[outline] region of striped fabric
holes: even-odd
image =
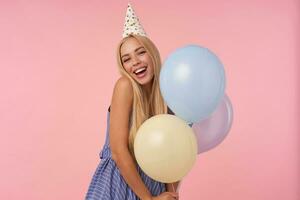
[[[139,200],[138,196],[137,196],[123,178],[115,162],[111,156],[111,152],[109,144],[109,123],[110,107],[107,113],[107,126],[105,143],[101,152],[100,151],[100,156],[101,160],[93,176],[85,199],[88,200]],[[146,186],[153,196],[156,196],[167,190],[166,189],[165,184],[156,181],[146,175],[138,165],[137,170]]]

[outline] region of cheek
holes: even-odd
[[[152,64],[149,71],[153,74],[154,73],[154,69]]]
[[[148,63],[152,71],[155,69],[153,69],[154,67],[153,63],[151,59],[151,58],[149,58]]]
[[[150,55],[149,57],[148,55],[144,57],[144,62],[145,62],[150,65],[153,66],[153,65]]]
[[[123,67],[125,70],[126,71],[129,73],[130,73],[130,68],[127,64],[123,64]]]

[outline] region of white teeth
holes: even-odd
[[[145,67],[139,69],[135,71],[133,72],[136,73],[137,73],[147,68]]]

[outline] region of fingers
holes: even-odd
[[[178,196],[178,193],[174,192],[170,192],[170,194],[174,196]]]
[[[178,199],[179,197],[178,193],[174,192],[168,192],[166,193],[170,194],[173,198]]]

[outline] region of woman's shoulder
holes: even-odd
[[[124,89],[132,89],[132,85],[130,80],[126,77],[124,76],[122,76],[118,78],[115,84],[115,87],[122,87]]]
[[[114,88],[114,94],[116,94],[116,93],[120,95],[120,94],[125,96],[129,97],[133,96],[133,92],[132,85],[131,81],[126,77],[125,76],[121,76],[115,83]]]
[[[133,101],[133,92],[132,85],[130,81],[127,77],[123,76],[116,81],[116,82],[114,86],[111,105],[115,105],[119,107],[121,104],[121,107],[131,107],[131,105]]]

